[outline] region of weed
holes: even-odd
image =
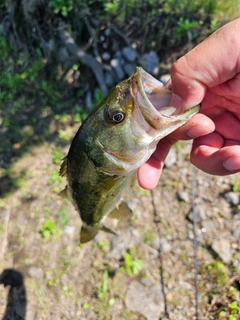
[[[232,315],[240,314],[240,307],[237,301],[235,301],[231,302],[228,306],[228,308],[231,316]]]
[[[73,296],[73,292],[70,290],[69,286],[66,286],[66,285],[62,287],[62,289],[64,292],[66,297],[72,297]]]
[[[71,12],[73,8],[73,1],[71,0],[51,0],[50,3],[50,4],[53,8],[54,13],[56,14],[60,14],[64,17],[67,17],[70,11]]]
[[[68,225],[69,221],[69,216],[68,218],[67,210],[68,206],[63,206],[60,210],[57,215],[59,224],[63,227]]]
[[[97,107],[102,101],[104,99],[105,95],[101,90],[100,88],[96,88],[94,94],[94,98],[92,102],[91,106],[93,109]]]
[[[88,114],[83,108],[79,106],[75,106],[74,109],[74,114],[75,114],[73,119],[75,123],[79,123],[86,119],[88,115]]]
[[[210,264],[207,267],[207,269],[209,274],[214,277],[217,284],[222,287],[223,286],[227,285],[228,281],[229,281],[227,269],[223,263],[221,262],[217,261]]]
[[[52,154],[52,159],[53,163],[58,164],[63,160],[64,156],[63,152],[61,151],[61,147],[60,149],[59,147],[55,149]]]
[[[39,230],[39,231],[41,234],[43,238],[47,239],[51,236],[55,234],[56,234],[56,225],[53,219],[51,218],[49,218],[49,219],[45,221],[43,225]]]
[[[49,181],[47,182],[51,185],[57,184],[62,182],[62,178],[57,171],[54,171],[51,175]]]
[[[90,304],[86,303],[85,303],[82,305],[83,309],[88,310],[92,309],[91,308]]]
[[[106,251],[109,247],[109,242],[105,241],[99,241],[97,244],[100,249],[104,251],[105,251],[106,248]]]
[[[178,24],[178,26],[176,30],[177,32],[177,38],[180,39],[181,39],[191,34],[191,39],[192,39],[196,38],[197,34],[192,32],[192,31],[198,24],[198,22],[196,21],[190,21],[189,19],[185,19],[182,17],[180,17]]]
[[[102,300],[106,300],[108,297],[108,291],[110,287],[109,280],[109,276],[108,271],[106,268],[103,273],[102,279],[99,287],[97,293],[98,298]]]
[[[136,254],[135,249],[130,249],[129,252],[126,253],[124,257],[124,265],[120,269],[126,272],[131,276],[135,276],[139,274],[142,269],[142,262],[141,260],[136,258]]]
[[[152,230],[146,230],[144,233],[144,242],[149,245],[153,244],[155,237],[156,237]]]

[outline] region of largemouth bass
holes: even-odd
[[[75,136],[70,147],[68,154],[65,158],[60,169],[60,174],[67,177],[67,187],[60,193],[71,201],[80,215],[82,222],[80,234],[80,242],[84,243],[93,239],[100,230],[112,232],[103,225],[104,219],[108,216],[114,218],[120,218],[131,215],[131,210],[122,199],[123,192],[129,185],[137,170],[154,153],[158,141],[184,124],[198,112],[199,107],[195,107],[182,114],[172,115],[177,110],[169,104],[173,92],[138,66],[134,75],[118,84],[82,124]]]

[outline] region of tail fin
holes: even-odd
[[[81,243],[85,243],[90,241],[95,237],[99,230],[99,228],[87,226],[82,226],[80,233],[80,241]]]
[[[83,226],[82,227],[80,233],[80,241],[81,243],[85,243],[91,241],[97,234],[99,230],[115,235],[116,235],[116,233],[103,225],[99,228],[100,227]]]

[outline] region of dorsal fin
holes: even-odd
[[[63,158],[63,161],[60,167],[59,174],[59,175],[63,177],[67,175],[67,156]]]
[[[119,219],[130,219],[128,218],[132,217],[132,211],[129,207],[127,203],[123,201],[121,201],[117,206],[108,216],[109,218],[121,220]]]

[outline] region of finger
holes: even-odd
[[[170,135],[171,139],[178,140],[188,140],[194,138],[195,138],[206,135],[214,131],[215,127],[214,123],[211,119],[204,115],[200,113],[196,115],[184,125],[175,131]]]
[[[213,131],[215,127],[211,119],[202,114],[197,114],[189,121],[183,126],[159,142],[156,150],[147,162],[140,167],[138,171],[138,180],[139,184],[142,188],[149,189],[153,189],[157,184],[161,175],[164,164],[165,159],[172,145],[179,140],[185,140],[194,138],[205,135]]]
[[[164,165],[164,161],[173,143],[172,141],[166,138],[164,138],[159,142],[156,150],[147,162],[142,165],[138,170],[138,182],[141,187],[145,189],[152,189],[156,187],[158,183],[160,176],[162,172],[162,169]]]
[[[191,162],[197,167],[207,173],[214,175],[227,175],[235,173],[240,171],[240,147],[239,142],[233,141],[229,140],[226,144],[224,140],[218,133],[212,133],[207,136],[198,138],[194,142],[192,147],[191,158]]]
[[[216,132],[217,132],[223,136],[226,139],[234,140],[239,137],[239,141],[240,139],[239,135],[240,129],[240,120],[238,119],[232,114],[228,112],[225,112],[221,114],[214,117],[213,120],[215,124],[216,128]]]

